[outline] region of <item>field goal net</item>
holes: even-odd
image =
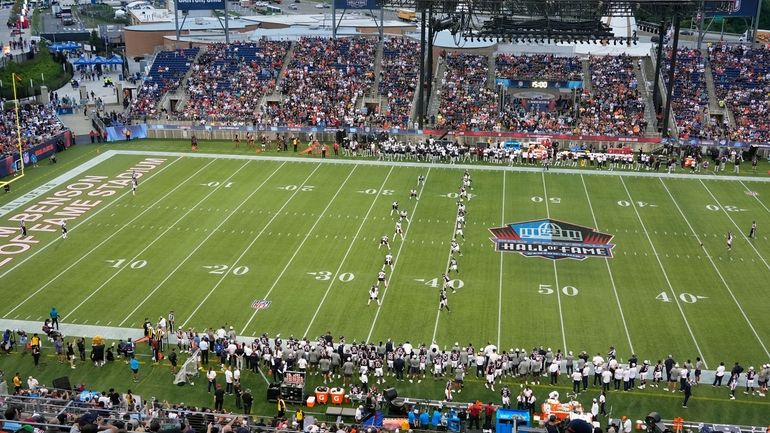
[[[196,349],[181,367],[179,371],[175,375],[173,383],[177,385],[181,386],[187,383],[193,384],[192,379],[193,377],[197,377],[199,373],[197,366],[197,364],[199,353],[199,349]]]

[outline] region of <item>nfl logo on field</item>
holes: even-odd
[[[261,299],[263,300],[256,300],[252,302],[251,307],[256,310],[265,309],[269,307],[271,303],[272,302],[267,300]]]

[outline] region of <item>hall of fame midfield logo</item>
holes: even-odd
[[[583,260],[589,257],[600,257],[611,258],[614,245],[610,243],[612,235],[601,233],[591,228],[552,219],[541,219],[509,224],[503,227],[489,229],[492,235],[491,239],[495,244],[496,251],[518,253],[528,257],[541,257],[553,260],[567,258]]]

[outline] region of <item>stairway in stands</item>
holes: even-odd
[[[634,61],[634,66],[635,74],[638,84],[638,88],[645,102],[645,118],[648,123],[646,135],[653,135],[657,134],[656,122],[655,118],[654,105],[651,92],[650,93],[651,86],[648,86],[649,82],[644,70],[646,66],[644,62],[650,62],[646,57],[638,61]]]
[[[287,51],[286,55],[283,61],[282,67],[276,80],[276,86],[271,93],[264,95],[260,100],[259,107],[263,107],[268,101],[273,102],[279,102],[283,101],[284,97],[280,92],[279,88],[280,84],[285,77],[289,66],[293,58],[295,47],[296,49],[296,42],[291,42],[291,46]]]

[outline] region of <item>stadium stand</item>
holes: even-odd
[[[441,88],[439,92],[440,102],[436,123],[437,127],[462,130],[479,129],[491,129],[496,126],[497,116],[497,103],[495,91],[488,86],[488,56],[459,53],[453,53],[444,54],[443,59],[446,65],[446,71],[444,76],[441,80]]]
[[[330,39],[321,38],[303,37],[296,44],[293,57],[286,71],[286,75],[279,85],[279,89],[286,99],[282,104],[271,104],[266,107],[266,113],[270,124],[291,126],[306,125],[331,127],[360,125],[364,122],[364,116],[356,112],[359,100],[370,90],[375,80],[374,69],[376,42],[363,37]]]
[[[271,41],[263,40],[257,43],[219,44],[210,46],[200,56],[193,66],[193,71],[187,82],[186,89],[189,98],[180,117],[187,120],[227,120],[250,119],[256,114],[261,97],[274,89],[290,43],[282,41]]]
[[[592,86],[592,92],[584,95],[580,103],[580,116],[577,128],[581,134],[613,136],[621,135],[628,136],[639,136],[644,134],[647,124],[644,114],[645,103],[638,90],[638,83],[634,75],[633,61],[631,57],[623,55],[621,56],[590,57],[589,64]]]
[[[521,55],[500,54],[496,58],[496,66],[497,76],[502,78],[532,80],[582,80],[582,67],[579,57],[558,57],[551,54]]]
[[[711,121],[708,116],[709,99],[705,77],[705,60],[700,51],[693,49],[678,49],[677,65],[674,80],[672,108],[677,125],[679,137],[684,139],[691,138],[706,138],[710,139],[717,138],[721,133],[721,129]],[[662,73],[667,86],[670,67],[670,61],[672,50],[668,49],[665,54]]]
[[[176,90],[180,86],[182,78],[189,70],[199,51],[198,47],[169,51],[161,51],[157,55],[146,78],[129,108],[132,114],[136,116],[142,116],[157,117],[160,113],[156,105],[165,93]]]
[[[770,96],[768,84],[770,77],[770,51],[764,48],[752,49],[742,46],[715,45],[710,51],[710,58],[714,80],[716,94],[719,99],[724,101],[735,117],[735,127],[728,135],[731,140],[768,142],[770,138]]]
[[[383,109],[381,113],[377,113],[371,118],[371,122],[379,126],[396,127],[404,127],[408,126],[415,91],[418,85],[418,58],[413,54],[419,51],[419,42],[415,40],[406,38],[393,38],[384,40],[383,47],[383,53],[380,73],[381,77],[378,89],[378,95],[387,98],[387,108]]]
[[[20,126],[24,150],[40,143],[62,132],[66,129],[56,115],[55,109],[51,106],[39,104],[33,105],[28,104],[20,106],[19,111]],[[18,150],[16,119],[15,109],[0,110],[0,155],[8,155]]]

